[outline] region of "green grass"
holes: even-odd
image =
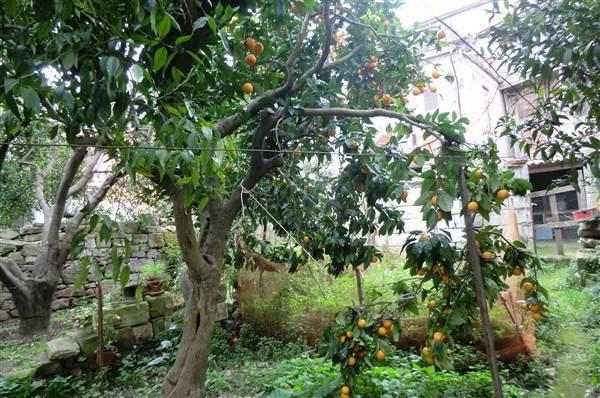
[[[536,241],[536,252],[539,257],[554,257],[558,256],[558,254],[555,241]],[[569,256],[575,254],[579,247],[578,241],[568,240],[563,242],[565,256]]]

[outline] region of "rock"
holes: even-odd
[[[21,254],[26,257],[35,257],[37,256],[39,251],[40,245],[36,244],[28,244],[24,245],[21,251]]]
[[[9,253],[15,252],[17,249],[18,248],[14,245],[10,244],[0,243],[0,256],[4,256]]]
[[[48,356],[50,360],[63,359],[79,355],[80,350],[79,346],[73,338],[69,337],[60,337],[52,340],[47,343],[47,348]]]
[[[125,240],[121,238],[116,238],[118,239],[112,239],[112,246],[115,247],[123,247],[125,244]]]
[[[70,306],[70,301],[68,298],[65,298],[61,299],[57,299],[52,302],[51,307],[53,311],[60,309],[67,308]]]
[[[155,249],[151,249],[146,253],[146,257],[150,259],[155,259],[159,257],[159,254],[157,250]]]
[[[105,240],[101,240],[99,236],[96,239],[96,248],[109,248],[111,243],[110,240],[106,241]]]
[[[89,332],[81,332],[74,338],[79,346],[81,354],[85,355],[86,357],[90,357],[95,355],[98,347],[98,337],[96,332],[92,332],[88,331]]]
[[[161,248],[165,246],[165,241],[163,235],[161,234],[153,233],[155,234],[150,234],[148,238],[148,243],[150,248]]]
[[[13,301],[11,300],[7,300],[2,303],[1,308],[2,310],[6,310],[7,311],[15,309],[16,307]]]
[[[81,265],[79,262],[68,262],[62,272],[62,278],[65,284],[69,285],[73,284],[81,270],[82,270]]]
[[[119,231],[126,234],[135,234],[139,232],[139,226],[137,222],[134,222],[131,221],[127,222],[120,222],[119,225]]]
[[[54,361],[50,360],[47,353],[43,353],[42,357],[40,361],[34,372],[34,378],[46,378],[55,374],[59,373],[61,369],[61,365],[59,361]]]
[[[160,333],[164,331],[170,326],[171,322],[171,317],[169,314],[168,316],[151,319],[153,328],[154,336],[158,336]]]
[[[41,233],[37,234],[23,235],[23,241],[28,242],[37,242],[42,240],[42,234]]]
[[[131,255],[132,258],[145,258],[146,256],[146,252],[144,251],[135,251],[137,252],[133,252]]]
[[[68,298],[72,296],[72,288],[70,287],[66,287],[56,291],[55,296],[55,298]]]
[[[17,318],[19,315],[19,313],[17,309],[12,309],[14,310],[10,310],[9,313],[12,318]]]
[[[158,226],[149,226],[148,228],[148,232],[151,233],[162,233],[163,231],[162,227]]]
[[[0,239],[0,246],[3,245],[10,245],[15,246],[18,248],[19,248],[25,245],[30,244],[22,240],[12,240]]]
[[[10,252],[6,257],[12,261],[17,265],[22,265],[25,263],[25,259],[21,252]]]
[[[135,344],[141,344],[147,342],[152,341],[153,337],[153,325],[150,323],[136,326],[135,325],[132,329],[134,337]]]
[[[119,351],[128,351],[132,349],[134,345],[134,338],[133,331],[131,327],[127,327],[123,328],[115,330],[117,338],[116,345]]]
[[[148,235],[144,234],[136,234],[134,235],[133,236],[133,243],[136,244],[143,243],[147,243],[149,239]]]
[[[598,239],[584,238],[580,238],[579,241],[581,247],[586,248],[595,248],[596,246],[600,246],[600,240]]]
[[[105,308],[105,319],[113,318],[112,320],[114,328],[120,328],[148,323],[149,321],[149,306],[147,302],[142,302],[138,304],[135,303],[122,305],[117,307]]]
[[[225,301],[227,298],[227,288],[225,285],[221,285],[219,288],[217,298],[216,296],[216,301],[219,302]]]
[[[149,306],[150,318],[161,317],[173,313],[174,309],[174,304],[173,297],[169,293],[165,293],[157,296],[145,296],[145,300]]]
[[[42,232],[43,227],[41,226],[37,226],[34,225],[30,226],[25,226],[21,228],[20,229],[20,234],[25,235],[37,234],[41,234]]]
[[[96,247],[96,238],[92,236],[88,236],[85,240],[85,247],[88,249],[95,249]]]
[[[581,226],[578,230],[578,236],[582,238],[589,238],[600,239],[600,228],[581,228]]]
[[[11,317],[7,311],[0,310],[0,322],[6,321],[10,319],[11,319]]]
[[[7,229],[3,230],[0,230],[0,239],[5,239],[10,240],[18,238],[20,234],[19,233],[17,230],[11,229]]]
[[[227,303],[225,302],[221,302],[216,304],[216,316],[215,321],[220,321],[228,318]]]

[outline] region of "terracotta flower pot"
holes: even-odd
[[[148,293],[153,294],[159,294],[163,292],[162,283],[161,279],[154,278],[153,279],[149,279],[147,282]]]

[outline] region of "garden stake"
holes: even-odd
[[[479,307],[486,349],[491,372],[494,394],[495,398],[503,398],[500,379],[497,363],[493,336],[490,323],[488,310],[484,292],[484,286],[480,263],[480,259],[477,247],[475,241],[475,237],[473,219],[469,213],[465,210],[464,217],[469,255],[469,260],[474,275],[474,279]],[[462,165],[459,168],[459,186],[462,205],[464,208],[469,202],[466,183],[465,171]]]
[[[103,310],[102,287],[100,282],[97,282],[96,289],[96,295],[98,303],[98,343],[97,356],[96,360],[97,362],[98,368],[102,368],[104,364],[104,342],[103,319]]]

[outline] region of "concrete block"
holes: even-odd
[[[150,322],[145,324],[132,327],[133,334],[134,336],[134,340],[136,344],[141,344],[147,342],[152,341],[153,337],[153,326]]]
[[[107,318],[113,317],[113,326],[116,328],[120,328],[148,323],[149,321],[149,306],[147,302],[142,302],[138,304],[134,303],[121,305],[114,307],[105,308],[105,317]]]
[[[174,310],[174,302],[173,298],[170,294],[165,292],[166,293],[156,296],[145,296],[144,300],[148,303],[149,306],[150,318],[154,318],[161,317],[167,315],[172,314]]]

